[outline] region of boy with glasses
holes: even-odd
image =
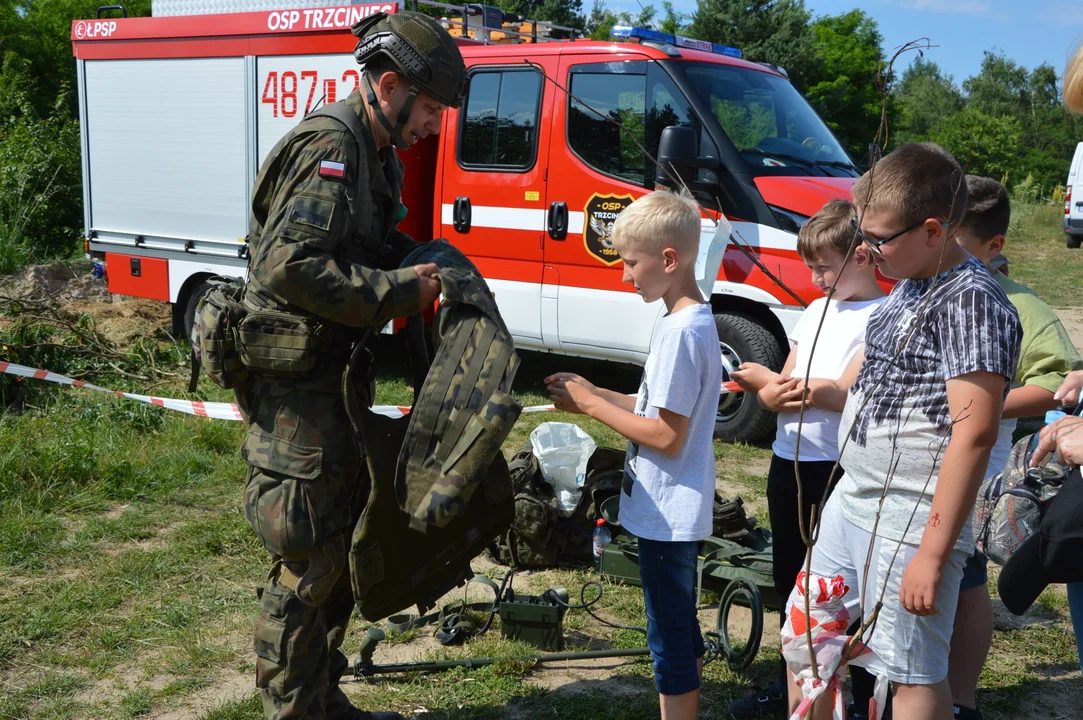
[[[853,186],[853,196],[857,211],[854,227],[882,274],[900,281],[869,319],[865,346],[840,380],[810,380],[810,403],[827,407],[846,398],[839,435],[845,474],[824,508],[818,539],[812,551],[810,588],[838,588],[841,627],[876,612],[876,623],[863,638],[893,686],[894,717],[918,720],[946,720],[952,717],[952,698],[947,679],[950,640],[964,562],[974,549],[969,520],[998,430],[1001,411],[1018,359],[1021,331],[1016,311],[983,264],[969,255],[953,238],[967,210],[967,186],[962,169],[950,154],[932,143],[911,143],[891,152]],[[804,599],[800,585],[791,595],[783,634],[785,647],[805,638]],[[791,651],[791,708],[799,708],[803,685],[813,688],[808,670]],[[813,711],[817,718],[831,717],[832,703],[820,700]]]

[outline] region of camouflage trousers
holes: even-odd
[[[349,703],[337,684],[349,663],[340,650],[354,606],[347,559],[352,530],[368,491],[368,476],[340,395],[306,390],[285,390],[271,386],[248,392],[244,403],[250,424],[242,452],[250,465],[244,496],[246,517],[275,562],[261,596],[262,613],[255,629],[256,679],[268,720],[333,720],[349,711]]]

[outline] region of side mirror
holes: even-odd
[[[692,128],[680,126],[667,126],[661,132],[658,154],[660,167],[656,183],[671,188],[678,188],[682,182],[689,186],[697,179],[693,164],[697,155],[698,140],[695,132]]]
[[[697,182],[697,170],[701,168],[717,169],[721,162],[715,158],[698,156],[699,140],[696,131],[689,127],[681,126],[667,126],[661,133],[658,152],[658,161],[661,166],[656,177],[656,185],[678,190],[682,183],[691,190],[696,190],[701,184]]]

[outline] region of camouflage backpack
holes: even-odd
[[[986,480],[979,489],[972,525],[976,546],[993,562],[1003,565],[1026,539],[1037,532],[1049,504],[1058,493],[1070,470],[1051,461],[1037,468],[1029,467],[1038,439],[1038,434],[1022,437],[1013,447],[1004,470]]]
[[[592,534],[597,518],[603,516],[602,506],[608,499],[619,495],[624,474],[625,451],[599,446],[589,460],[581,498],[575,510],[569,514],[561,511],[552,486],[544,480],[529,441],[518,451],[509,464],[515,495],[515,519],[511,528],[487,547],[487,554],[495,563],[518,568],[543,568],[564,565],[589,566],[593,561]],[[741,497],[729,501],[716,493],[713,502],[712,534],[719,540],[726,540],[762,550],[763,535],[754,518],[748,518]]]
[[[415,403],[408,417],[392,418],[372,413],[368,382],[350,379],[356,364],[351,361],[345,380],[353,391],[345,393],[348,411],[362,439],[372,482],[369,498],[354,531],[349,561],[355,599],[363,618],[377,620],[415,604],[422,614],[448,591],[473,577],[469,562],[512,523],[513,513],[512,487],[507,465],[500,448],[523,408],[509,393],[519,361],[512,341],[485,282],[469,260],[442,239],[422,244],[401,263],[406,267],[431,262],[438,264],[443,297],[432,326],[437,352],[431,364],[416,361],[427,354],[424,341],[415,333],[407,333],[415,366]]]
[[[212,286],[197,303],[192,341],[192,375],[188,391],[195,392],[200,366],[216,384],[225,389],[234,388],[248,378],[248,367],[241,361],[239,331],[247,311],[242,301],[245,290],[244,282],[235,277],[215,276],[206,281]]]
[[[624,471],[625,451],[599,446],[590,457],[579,503],[570,514],[561,511],[554,489],[543,478],[531,445],[528,441],[516,454],[509,464],[515,496],[515,518],[510,528],[494,540],[487,549],[487,554],[493,561],[503,565],[520,568],[541,568],[565,565],[590,565],[592,558],[592,534],[604,501],[619,494]]]

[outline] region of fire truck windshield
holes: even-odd
[[[858,172],[849,156],[814,110],[786,79],[775,74],[737,66],[698,62],[673,63],[686,76],[688,83],[709,107],[723,130],[739,151],[753,175],[827,175],[847,177],[857,176]]]

